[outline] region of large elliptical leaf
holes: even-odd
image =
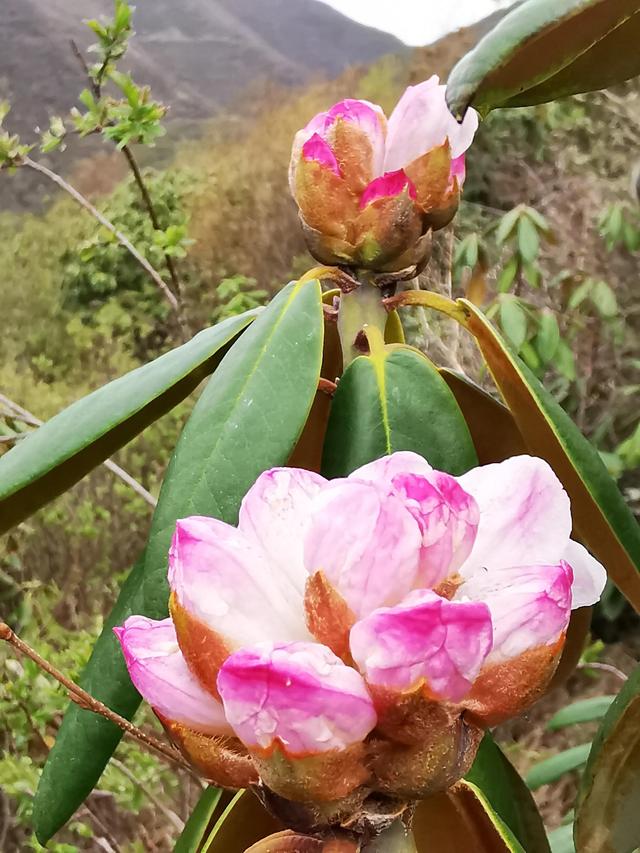
[[[574,828],[575,847],[581,853],[629,853],[638,847],[640,836],[640,667],[630,677],[607,713],[593,743],[581,784]]]
[[[482,741],[473,765],[466,777],[466,781],[473,784],[482,792],[493,811],[509,829],[526,853],[549,853],[549,845],[542,820],[532,796],[524,781],[488,733]]]
[[[316,390],[322,357],[323,323],[319,281],[290,283],[265,310],[242,338],[232,347],[198,401],[179,440],[164,481],[144,557],[127,580],[80,681],[87,690],[122,715],[131,718],[141,700],[129,681],[123,658],[111,628],[134,612],[161,619],[167,615],[168,590],[166,576],[167,554],[176,519],[192,514],[206,514],[235,524],[241,499],[260,473],[270,467],[285,464],[303,428]],[[109,721],[70,705],[44,770],[34,802],[34,824],[38,838],[43,844],[66,822],[94,786],[122,735]]]
[[[111,382],[77,401],[52,418],[0,459],[0,534],[17,524],[75,484],[90,471],[184,399],[215,369],[230,345],[255,317],[257,312],[251,311],[228,319],[216,326],[202,331],[187,343]]]
[[[640,611],[640,528],[596,451],[553,397],[519,358],[478,308],[465,299],[451,304],[451,313],[473,334],[494,379],[512,414],[530,452],[548,460],[570,496],[574,526],[580,538],[607,569],[610,577],[636,609]]]
[[[447,88],[447,100],[454,115],[461,119],[470,105],[485,115],[494,108],[534,105],[569,95],[601,89],[620,83],[640,74],[640,53],[637,48],[640,38],[640,3],[636,0],[527,0],[505,16],[452,71]]]
[[[322,473],[330,478],[345,476],[361,465],[399,450],[412,450],[424,456],[435,468],[459,475],[478,463],[469,431],[453,395],[433,364],[418,351],[403,345],[384,345],[381,340],[373,343],[370,356],[360,356],[351,363],[342,377],[334,398],[324,447]]]

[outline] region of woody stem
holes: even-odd
[[[86,710],[99,714],[117,725],[127,734],[136,738],[146,746],[156,751],[173,762],[190,770],[191,769],[174,749],[153,736],[139,729],[128,720],[113,711],[82,688],[47,661],[19,637],[15,633],[6,623],[0,620],[0,640],[7,642],[19,652],[32,660],[38,667],[51,676],[66,688],[69,693],[71,700]]]

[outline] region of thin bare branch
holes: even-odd
[[[59,175],[44,165],[25,155],[20,162],[22,166],[29,168],[45,176],[68,194],[82,207],[86,210],[106,229],[113,235],[123,248],[127,250],[154,282],[178,317],[180,317],[179,304],[176,297],[162,278],[149,262],[135,247],[128,238],[87,199]]]
[[[616,667],[614,665],[600,662],[582,662],[578,664],[578,669],[588,670],[590,669],[603,671],[611,673],[624,682],[628,681],[628,678],[626,674]]]
[[[124,469],[112,460],[108,459],[103,462],[105,467],[134,490],[141,498],[151,506],[155,508],[157,504],[156,498],[130,474]],[[4,395],[0,393],[0,404],[4,405],[7,410],[15,416],[19,417],[25,423],[31,426],[38,427],[44,424],[42,420]],[[25,437],[28,433],[18,435],[20,439]],[[8,438],[14,440],[17,436],[9,436]]]
[[[176,829],[179,833],[184,829],[184,823],[175,812],[162,803],[148,787],[144,785],[124,763],[115,758],[111,758],[110,764],[118,770],[130,781],[140,789],[145,795]]]
[[[189,766],[174,749],[155,737],[141,730],[125,718],[113,711],[82,688],[47,661],[26,643],[18,637],[8,624],[0,621],[0,640],[7,642],[19,652],[33,661],[37,666],[56,680],[68,690],[71,699],[82,708],[101,715],[119,727],[127,734],[135,738],[147,747],[156,751],[174,763],[192,772]]]

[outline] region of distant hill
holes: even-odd
[[[137,31],[127,63],[139,80],[150,84],[157,97],[171,104],[172,116],[187,118],[208,117],[231,102],[252,83],[265,79],[285,84],[303,83],[313,76],[337,76],[349,65],[366,64],[385,54],[407,50],[401,41],[389,34],[358,24],[317,0],[136,0],[135,26]],[[82,19],[111,13],[111,0],[4,0],[0,17],[0,97],[7,97],[13,102],[12,125],[22,133],[47,122],[47,116],[64,111],[82,84],[81,70],[69,47],[71,38],[85,46],[93,40]]]

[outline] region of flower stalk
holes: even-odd
[[[359,286],[349,292],[341,294],[338,315],[338,331],[342,347],[344,366],[345,370],[351,362],[358,356],[370,350],[363,334],[365,327],[377,329],[383,337],[387,319],[387,311],[382,301],[382,294],[378,287],[371,284],[367,277],[360,280]]]

